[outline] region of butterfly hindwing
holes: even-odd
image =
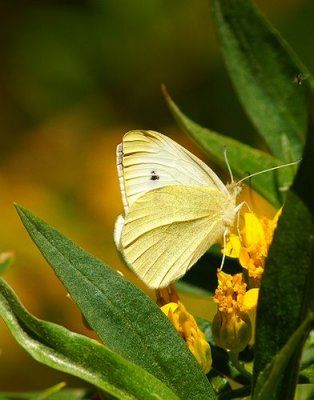
[[[225,194],[213,187],[191,186],[183,185],[179,186],[171,185],[158,188],[147,192],[139,198],[132,204],[126,216],[122,233],[121,242],[124,256],[127,262],[141,279],[149,286],[154,288],[167,286],[173,280],[177,279],[183,275],[211,245],[221,241],[225,230],[229,227],[229,221],[225,221],[225,210],[230,209],[231,215],[235,206],[235,198]],[[233,221],[234,217],[232,214],[231,219]]]

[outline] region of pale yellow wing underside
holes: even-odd
[[[123,138],[123,142],[117,147],[117,163],[120,186],[125,213],[140,196],[149,191],[157,188],[172,185],[183,185],[207,187],[215,188],[227,195],[228,191],[224,184],[212,170],[203,162],[187,150],[166,136],[154,131],[143,131],[137,130],[126,133]]]
[[[133,203],[126,216],[121,238],[122,251],[126,261],[135,272],[149,287],[156,288],[167,286],[170,282],[179,278],[188,270],[211,245],[221,242],[224,232],[233,224],[235,213],[235,196],[227,195],[212,187],[200,187],[171,185],[152,190],[144,194]]]

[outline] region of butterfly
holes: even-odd
[[[154,131],[134,130],[125,134],[122,143],[117,146],[117,166],[121,193],[124,210],[124,215],[118,217],[115,228],[115,241],[125,261],[146,285],[152,288],[159,288],[167,286],[173,281],[183,276],[213,244],[222,243],[233,226],[239,209],[236,200],[241,189],[240,185],[233,183],[225,185],[207,165],[183,147],[168,137]]]

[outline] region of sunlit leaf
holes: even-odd
[[[314,136],[310,131],[308,138],[302,162],[292,189],[288,193],[281,217],[278,224],[266,263],[265,270],[261,284],[256,323],[256,340],[254,371],[254,385],[259,375],[272,360],[289,339],[310,310],[314,311],[314,262],[313,249],[314,231],[313,218],[314,204],[313,191],[305,190],[307,182],[311,182],[313,171]],[[278,385],[278,398],[293,399],[302,349],[302,344],[296,347],[287,369],[281,373],[282,378]]]
[[[6,251],[1,253],[0,254],[0,275],[11,266],[14,261],[14,253],[11,251]]]
[[[198,143],[204,152],[213,160],[226,169],[226,164],[224,156],[224,148],[227,147],[228,160],[234,175],[238,178],[243,178],[252,173],[261,171],[282,164],[281,161],[264,152],[260,151],[231,138],[202,127],[183,114],[173,101],[168,94],[164,90],[166,100],[170,109],[181,128]],[[283,203],[284,194],[292,183],[295,167],[289,167],[259,175],[250,180],[250,185],[266,199],[275,206],[278,207]]]
[[[286,162],[294,161],[300,158],[306,135],[308,117],[309,79],[301,79],[300,76],[309,77],[308,72],[278,33],[258,11],[249,0],[213,0],[213,15],[222,53],[229,75],[236,90],[243,107],[259,132],[265,140],[271,151],[277,158]]]
[[[275,397],[274,396],[277,390],[278,383],[282,376],[282,371],[284,371],[290,359],[298,346],[303,344],[310,327],[314,320],[314,314],[309,314],[308,316],[294,333],[283,347],[273,358],[270,364],[267,365],[263,371],[259,374],[254,391],[253,400],[268,400]]]
[[[10,288],[4,281],[0,279],[0,313],[18,343],[38,361],[46,365],[81,378],[119,399],[179,399],[170,389],[155,377],[143,369],[133,364],[96,341],[75,333],[55,324],[39,320],[26,311]],[[38,394],[34,396],[39,399],[43,394]]]
[[[90,398],[97,389],[95,389],[92,393],[91,389],[65,389],[57,391],[51,392],[51,390],[58,388],[59,384],[47,389],[41,391],[37,391],[21,392],[23,391],[15,392],[0,392],[0,400],[32,400],[36,399],[36,395],[37,396],[47,396],[43,398],[41,397],[41,400],[86,400]]]
[[[299,381],[303,382],[304,383],[314,384],[314,364],[313,364],[308,367],[302,370],[299,375]]]
[[[49,400],[62,390],[65,386],[66,385],[65,382],[62,382],[60,383],[42,391],[34,394],[30,397],[30,400]]]
[[[98,259],[89,254],[57,231],[21,207],[17,207],[20,216],[31,237],[79,307],[91,328],[93,328],[103,342],[110,348],[135,363],[141,366],[167,384],[179,397],[193,399],[210,399],[213,394],[212,388],[192,354],[181,337],[157,306],[152,300],[120,274],[104,264]]]

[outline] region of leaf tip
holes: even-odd
[[[28,211],[23,207],[18,204],[19,203],[14,202],[13,204],[17,212],[21,219],[26,213],[27,215]]]
[[[162,93],[166,100],[169,98],[170,98],[170,96],[167,89],[165,84],[163,82],[161,85],[161,89]]]

